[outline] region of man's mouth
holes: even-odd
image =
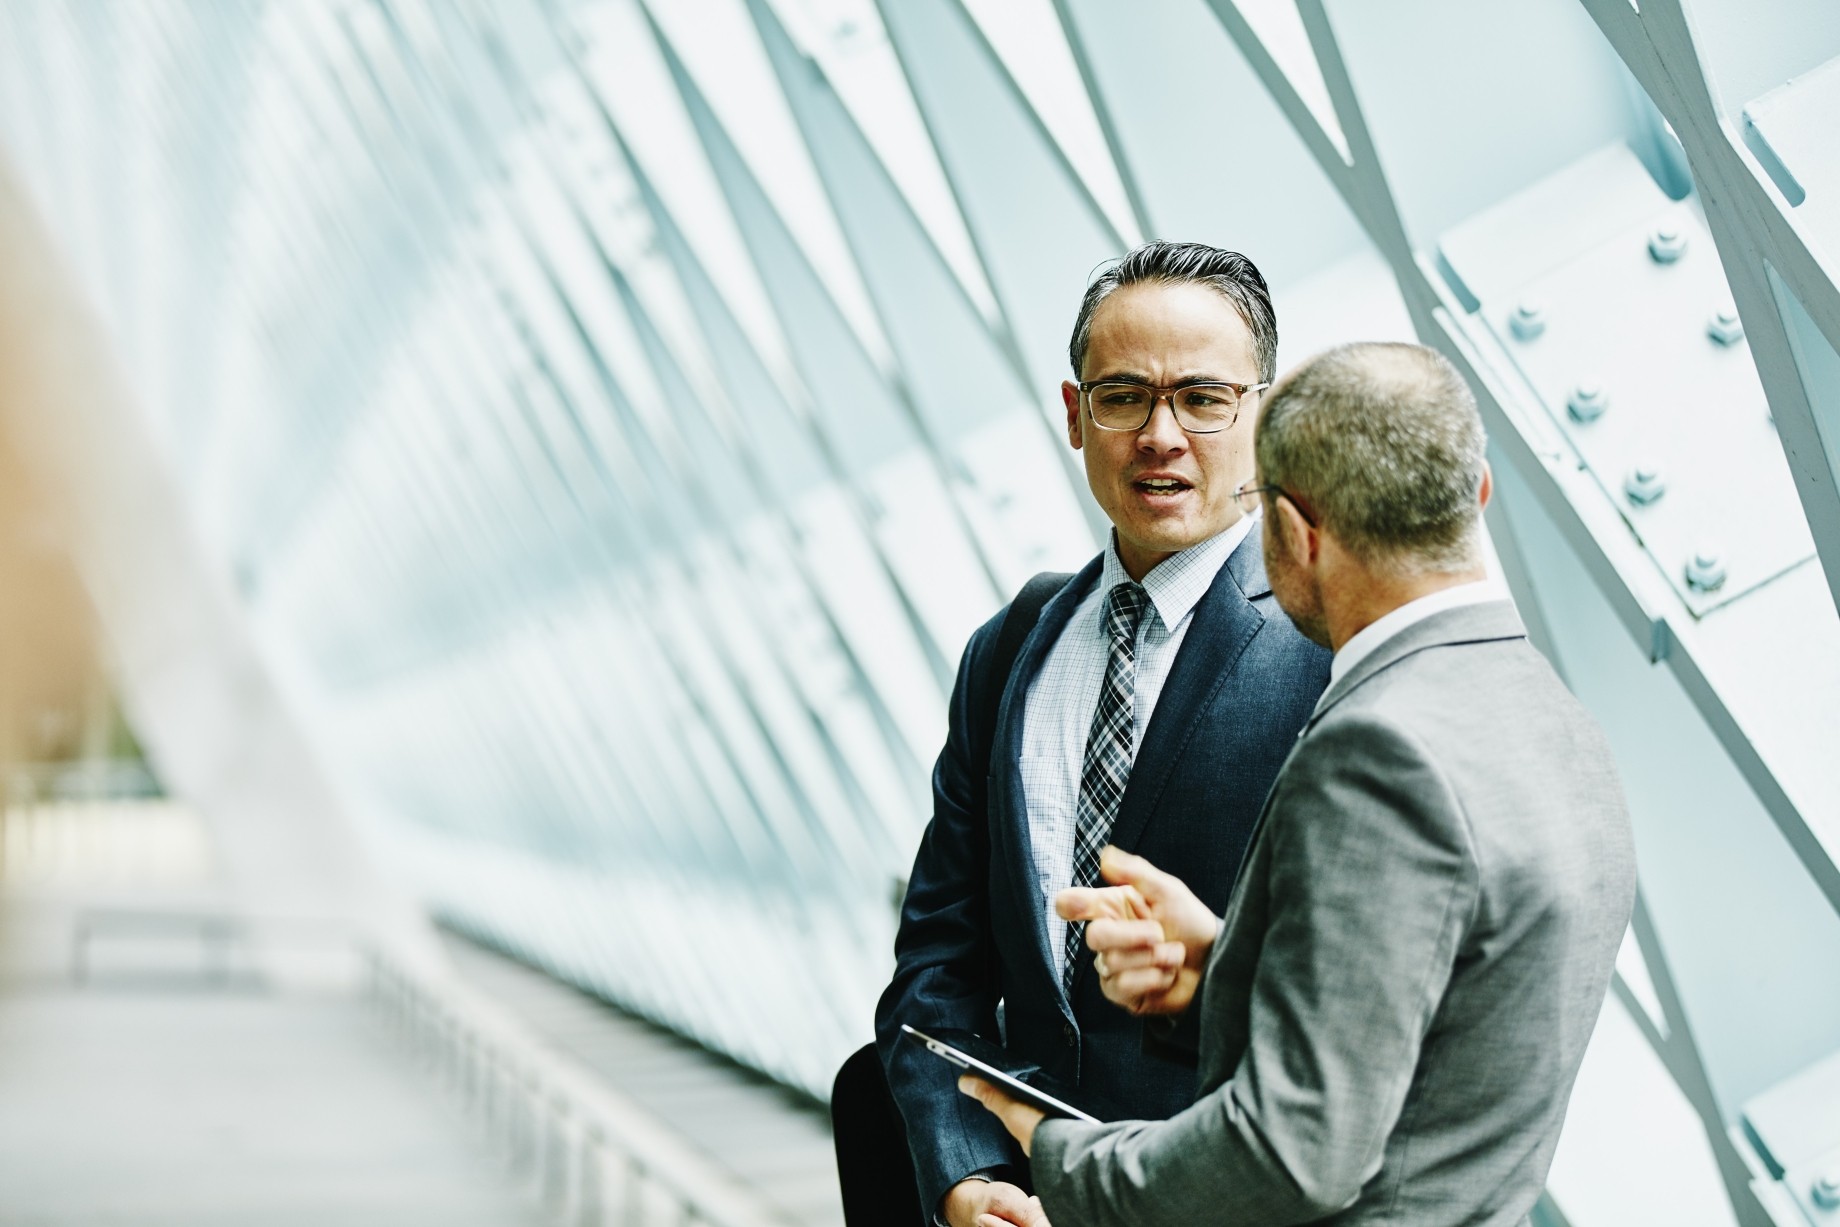
[[[1134,483],[1140,489],[1152,494],[1168,495],[1177,493],[1191,488],[1187,482],[1174,478],[1159,478],[1141,478]]]

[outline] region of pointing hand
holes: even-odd
[[[1147,860],[1108,845],[1101,855],[1101,874],[1110,887],[1066,889],[1056,896],[1056,910],[1063,919],[1087,921],[1085,941],[1095,952],[1095,965],[1105,997],[1135,1014],[1180,1014],[1193,1001],[1208,954],[1220,931],[1221,921],[1179,879],[1156,868]]]

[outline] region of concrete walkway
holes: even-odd
[[[91,980],[80,986],[70,976],[75,917],[98,903],[139,908],[208,910],[222,904],[205,885],[194,883],[129,897],[99,889],[0,892],[0,1225],[18,1227],[549,1227],[533,1193],[518,1185],[466,1116],[444,1097],[427,1071],[417,1067],[349,985],[281,990],[240,971],[227,985],[214,983],[196,939],[158,930],[149,935],[114,934],[91,949]]]
[[[520,1227],[548,1222],[421,1070],[411,1067],[356,1000],[182,990],[47,987],[0,996],[0,1221],[14,1227]]]
[[[753,1072],[519,962],[451,934],[448,950],[461,977],[514,1013],[552,1045],[606,1080],[607,1086],[645,1110],[756,1195],[763,1209],[786,1222],[804,1227],[843,1227],[828,1110]]]
[[[0,890],[0,1225],[28,1227],[554,1227],[529,1184],[508,1174],[505,1146],[481,1138],[479,1119],[446,1094],[352,989],[355,961],[339,935],[285,929],[289,988],[261,980],[240,950],[226,965],[184,925],[114,927],[84,945],[86,981],[73,979],[78,918],[104,911],[214,913],[233,909],[206,874],[128,886],[76,872],[94,860],[46,853],[71,841],[39,839],[4,850]],[[709,1178],[740,1184],[761,1215],[790,1227],[842,1227],[828,1115],[823,1108],[691,1043],[501,955],[452,937],[456,970],[558,1051],[707,1160]]]

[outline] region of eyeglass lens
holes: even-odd
[[[1231,384],[1196,384],[1170,390],[1169,395],[1179,425],[1202,432],[1221,429],[1232,424],[1237,415],[1238,392]],[[1117,429],[1139,429],[1147,423],[1160,391],[1137,383],[1096,383],[1090,390],[1090,411],[1095,422],[1102,427]]]

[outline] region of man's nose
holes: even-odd
[[[1148,419],[1139,433],[1138,440],[1140,446],[1164,452],[1185,447],[1188,441],[1187,433],[1181,428],[1175,414],[1173,393],[1163,393],[1156,396]]]

